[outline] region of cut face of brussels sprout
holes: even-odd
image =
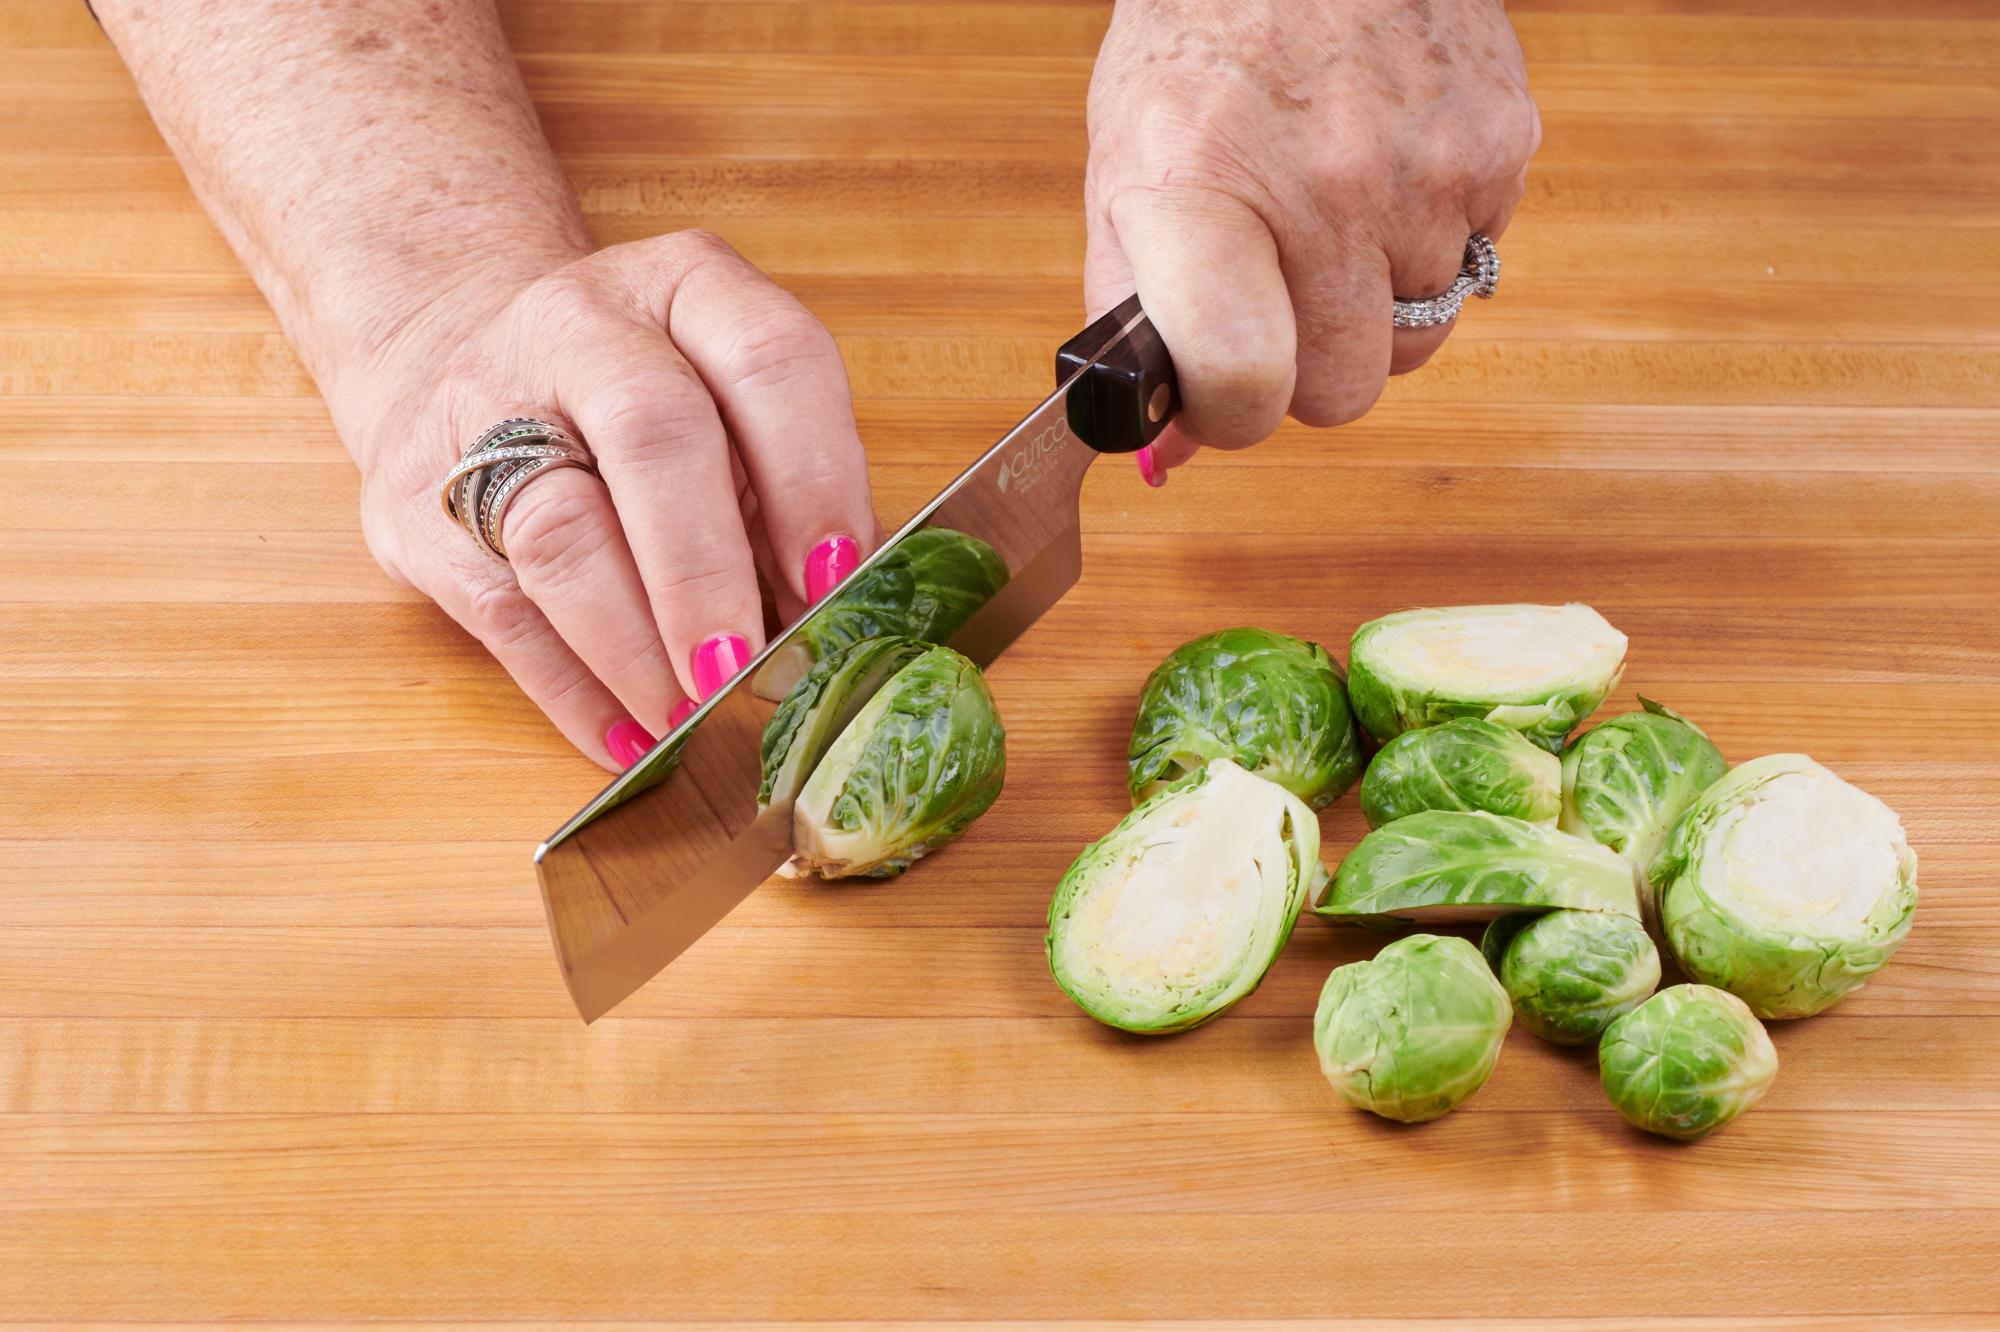
[[[1541,823],[1554,823],[1560,810],[1561,767],[1556,757],[1527,740],[1520,732],[1479,719],[1463,718],[1397,736],[1380,750],[1368,766],[1361,788],[1360,805],[1370,826],[1378,828],[1399,818],[1427,810],[1484,811]]]
[[[1611,1023],[1598,1047],[1601,1081],[1614,1105],[1628,1122],[1645,1131],[1686,1140],[1697,1139],[1725,1125],[1760,1100],[1777,1074],[1778,1056],[1765,1030],[1742,1001],[1722,990],[1703,985],[1679,985],[1663,990]]]
[[[1616,716],[1569,743],[1562,756],[1562,807],[1559,827],[1564,831],[1596,841],[1621,855],[1634,868],[1643,918],[1652,926],[1657,920],[1648,872],[1672,827],[1698,795],[1728,771],[1722,755],[1700,730],[1652,701],[1642,699],[1647,711]]]
[[[1619,912],[1637,919],[1637,901],[1631,873],[1622,860],[1604,848],[1540,824],[1479,812],[1428,811],[1395,821],[1367,834],[1346,858],[1312,909],[1334,921],[1372,924],[1490,920],[1515,910],[1560,908]]]
[[[1778,754],[1743,763],[1700,794],[1677,825],[1652,871],[1664,932],[1676,957],[1690,978],[1731,991],[1762,1017],[1789,1018],[1819,1013],[1858,987],[1891,957],[1909,929],[1917,898],[1916,861],[1893,810],[1803,755]]]
[[[1323,808],[1352,786],[1362,767],[1361,740],[1351,714],[1340,669],[1321,646],[1260,629],[1236,627],[1195,639],[1176,650],[1152,673],[1142,693],[1128,753],[1128,785],[1136,802],[1214,758],[1226,758],[1284,787],[1316,809]]]
[[[1320,874],[1319,829],[1313,814],[1296,796],[1219,758],[1139,804],[1112,832],[1085,850],[1063,876],[1050,906],[1047,942],[1048,962],[1058,983],[1092,1018],[1127,1031],[1158,1034],[1184,1030],[1212,1018],[1254,990],[1288,939],[1302,904]]]
[[[1614,1019],[1638,1006],[1656,990],[1662,972],[1656,947],[1638,920],[1618,913],[1559,910],[1529,918],[1506,942],[1499,974],[1520,1021],[1538,1036],[1562,1044],[1581,1044],[1596,1041]]]
[[[831,744],[886,680],[926,651],[926,645],[905,638],[878,638],[859,641],[816,664],[789,694],[764,728],[761,757],[763,776],[759,799],[760,806],[793,800]]]
[[[918,858],[956,839],[998,796],[1005,776],[1004,731],[983,677],[970,660],[945,647],[930,647],[896,671],[844,728],[805,783],[794,804],[794,871],[830,879],[856,876],[887,877],[901,872]]]
[[[1550,752],[1559,751],[1566,733],[1600,704],[1622,673],[1627,639],[1590,606],[1503,605],[1410,610],[1362,624],[1353,637],[1349,665],[1349,696],[1360,723],[1380,741],[1459,717],[1481,718],[1519,731]]]
[[[1373,959],[1336,968],[1329,976],[1316,1009],[1313,1040],[1322,1071],[1338,1093],[1351,1104],[1390,1119],[1412,1123],[1439,1118],[1479,1090],[1493,1071],[1511,1019],[1510,1000],[1477,951],[1464,939],[1417,934],[1387,944]]]
[[[990,545],[968,534],[947,528],[925,528],[911,534],[878,562],[845,583],[813,612],[803,631],[772,655],[753,678],[752,690],[760,699],[782,701],[815,663],[862,639],[890,635],[943,644],[1009,581],[1006,563]]]

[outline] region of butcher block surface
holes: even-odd
[[[12,0],[0,10],[0,1140],[0,1322],[1307,1320],[1369,1326],[1966,1326],[2000,1320],[2000,17],[1990,0],[1528,0],[1512,5],[1548,130],[1493,300],[1360,424],[1200,458],[1155,492],[1120,458],[1099,463],[1084,490],[1086,577],[990,674],[1010,735],[1007,792],[964,841],[892,884],[843,888],[774,881],[612,1017],[583,1027],[559,983],[530,867],[533,845],[602,785],[466,635],[375,568],[358,534],[356,476],[259,296],[201,213],[81,0]],[[1487,1089],[1439,1123],[1404,1129],[1342,1106],[1316,1071],[1308,1021],[1325,975],[1380,941],[1306,920],[1258,993],[1205,1029],[1167,1041],[1124,1038],[1079,1014],[1046,973],[1043,914],[1062,869],[1123,813],[1126,730],[1146,671],[1186,637],[1249,622],[1344,648],[1360,621],[1407,605],[1586,599],[1632,637],[1620,710],[1642,690],[1701,721],[1731,760],[1802,749],[1894,805],[1921,857],[1922,903],[1901,955],[1833,1013],[1771,1028],[1783,1066],[1765,1102],[1709,1141],[1685,1147],[1628,1131],[1599,1090],[1593,1059],[1513,1032]],[[604,242],[699,225],[722,233],[822,316],[846,353],[884,521],[904,516],[1049,388],[1052,350],[1081,324],[1083,105],[1101,4],[521,0],[504,8],[548,129]],[[1352,796],[1325,817],[1329,862],[1363,831]]]

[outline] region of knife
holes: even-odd
[[[583,1020],[592,1023],[648,981],[781,867],[791,855],[791,801],[759,807],[761,737],[774,706],[751,691],[762,665],[807,633],[814,619],[839,605],[839,589],[767,645],[749,665],[551,835],[535,852],[537,874],[561,975]],[[916,531],[947,527],[987,542],[1008,566],[1006,581],[946,641],[984,667],[1053,605],[1081,576],[1080,491],[1084,474],[1099,453],[1133,453],[1155,439],[1179,406],[1174,372],[1165,347],[1134,295],[1057,350],[1055,392],[980,456],[847,579],[851,589]]]

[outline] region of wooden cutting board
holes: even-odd
[[[1360,425],[1200,460],[1155,493],[1114,460],[1088,482],[1086,581],[992,673],[1012,743],[1008,793],[965,843],[888,887],[771,886],[614,1017],[587,1031],[569,1013],[544,934],[527,853],[600,783],[444,618],[376,572],[355,529],[356,480],[268,313],[193,200],[77,0],[10,0],[0,24],[0,984],[0,1321],[836,1319],[1574,1319],[1582,1326],[1850,1317],[1926,1329],[2000,1314],[2000,28],[1991,0],[1527,0],[1514,8],[1548,130],[1528,202],[1506,240],[1503,293]],[[1343,645],[1357,622],[1410,603],[1588,599],[1632,636],[1628,682],[1702,720],[1732,759],[1803,748],[1897,806],[1922,857],[1923,906],[1901,957],[1836,1013],[1774,1029],[1784,1066],[1765,1105],[1709,1142],[1686,1148],[1628,1133],[1600,1094],[1591,1060],[1513,1034],[1489,1088],[1441,1123],[1406,1131],[1340,1107],[1315,1072],[1308,1018],[1324,975],[1375,941],[1306,922],[1261,991],[1219,1023],[1168,1043],[1124,1040],[1077,1015],[1045,974],[1039,936],[1049,890],[1077,849],[1117,819],[1129,709],[1148,667],[1187,636],[1244,621]],[[532,1],[505,7],[549,128],[605,241],[698,224],[724,233],[825,317],[848,356],[885,519],[903,515],[1045,389],[1051,349],[1079,325],[1081,110],[1101,4]],[[1327,818],[1329,857],[1359,835],[1351,800]]]

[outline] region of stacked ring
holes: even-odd
[[[1496,291],[1501,262],[1493,242],[1482,233],[1474,233],[1466,243],[1460,273],[1445,291],[1431,297],[1416,299],[1395,299],[1393,303],[1393,325],[1400,328],[1426,328],[1449,323],[1456,318],[1468,295],[1490,300]]]
[[[465,529],[482,552],[499,562],[508,562],[502,535],[506,511],[529,480],[546,472],[570,466],[596,472],[588,451],[561,427],[533,418],[508,418],[485,430],[444,478],[440,494],[443,510],[453,521]]]

